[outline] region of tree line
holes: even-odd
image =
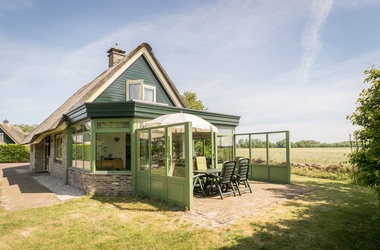
[[[294,148],[309,148],[330,147],[351,147],[351,145],[350,141],[337,142],[333,143],[322,143],[317,141],[311,140],[303,140],[295,142],[291,142],[291,147]],[[255,139],[251,139],[251,147],[260,148],[265,148],[266,146],[266,142],[265,140]],[[276,142],[268,142],[268,144],[269,148],[285,148],[286,146],[286,139]],[[249,139],[239,139],[237,145],[237,147],[245,148],[249,148]]]

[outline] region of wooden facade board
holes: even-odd
[[[94,102],[121,102],[126,101],[126,84],[127,80],[144,80],[144,85],[152,86],[156,88],[156,102],[158,103],[167,104],[174,107],[174,102],[170,99],[169,95],[157,77],[147,61],[142,54],[137,60],[116,79]]]
[[[127,101],[129,102],[109,102],[85,103],[70,111],[65,114],[67,122],[74,123],[89,118],[137,118],[150,120],[162,115],[181,112],[196,115],[215,125],[235,127],[239,124],[240,117],[204,111],[193,110],[169,106],[152,104],[143,102]]]

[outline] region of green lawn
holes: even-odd
[[[15,211],[0,210],[0,249],[81,248],[147,248],[172,249],[176,248],[187,249],[197,248],[282,249],[380,249],[380,214],[375,194],[371,190],[356,187],[345,182],[296,176],[292,177],[293,184],[313,186],[320,189],[293,200],[270,207],[257,213],[240,219],[234,224],[213,228],[210,223],[208,228],[200,227],[198,223],[190,220],[186,211],[182,211],[163,203],[149,199],[142,199],[134,196],[116,197],[111,198],[95,196],[89,196],[69,201],[63,204],[48,207]]]

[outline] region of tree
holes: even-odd
[[[20,128],[25,132],[31,132],[39,125],[35,124],[33,125],[21,124],[17,124],[12,126],[16,126]]]
[[[351,116],[347,116],[347,119],[351,120],[352,124],[361,127],[353,133],[360,146],[359,146],[349,156],[350,163],[354,166],[353,177],[354,182],[362,186],[374,188],[378,194],[378,198],[380,201],[380,118],[380,69],[372,68],[371,70],[367,70],[364,72],[367,77],[363,82],[368,83],[372,85],[367,89],[363,89],[357,101],[357,107],[355,111]]]
[[[208,108],[204,106],[202,101],[197,99],[197,94],[194,92],[189,91],[185,91],[183,95],[182,96],[186,103],[190,109],[199,110],[201,110],[206,111]]]

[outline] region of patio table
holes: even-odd
[[[206,178],[212,175],[218,175],[222,172],[222,168],[214,168],[210,169],[205,169],[193,170],[194,175],[196,175],[202,174],[206,175]],[[205,189],[207,184],[206,183],[202,183],[201,178],[200,179],[197,175],[196,178],[196,179],[194,183],[199,183],[200,185],[204,185],[204,188],[202,187],[201,189],[204,196],[205,194],[203,190],[203,189]],[[207,194],[211,194],[212,192],[212,187],[210,187],[210,189],[207,193]]]
[[[196,174],[204,174],[208,175],[217,174],[221,173],[222,169],[223,168],[213,168],[211,169],[205,169],[193,170],[193,173]]]

